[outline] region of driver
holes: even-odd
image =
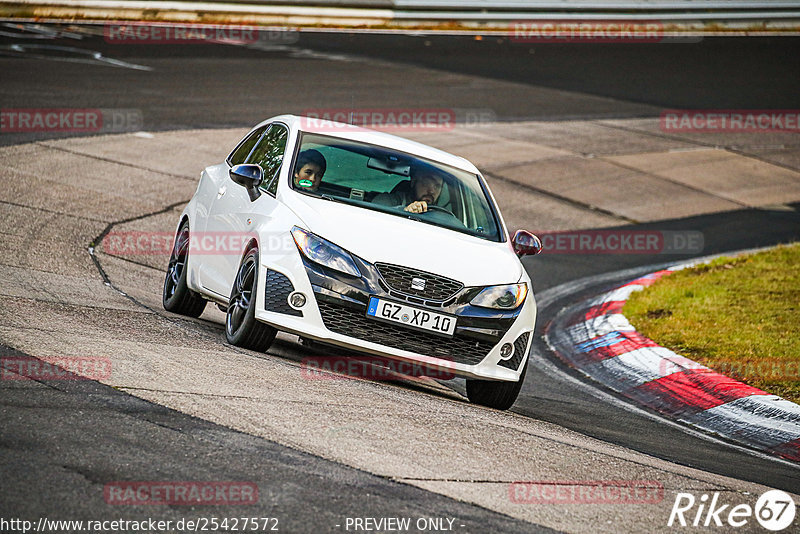
[[[441,175],[435,168],[429,167],[412,166],[410,187],[389,193],[383,193],[376,196],[373,202],[387,206],[404,206],[404,211],[415,213],[424,213],[428,211],[429,205],[435,205],[442,191],[444,181]]]

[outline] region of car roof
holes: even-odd
[[[311,117],[292,115],[287,114],[273,117],[264,121],[260,124],[278,121],[286,123],[290,128],[304,132],[321,134],[380,146],[397,150],[449,165],[472,173],[479,174],[478,169],[466,159],[412,140],[386,133],[354,125]]]

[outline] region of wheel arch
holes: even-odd
[[[258,241],[256,237],[251,237],[250,239],[243,249],[240,258],[240,264],[251,250],[255,248],[260,248]]]
[[[257,280],[260,276],[261,267],[260,250],[258,240],[255,236],[252,236],[242,250],[238,264],[240,267],[244,260],[250,252],[250,251],[254,249],[258,249],[259,253],[256,258],[258,268],[256,274]],[[235,277],[233,282],[235,284]],[[237,267],[238,272],[239,267]]]

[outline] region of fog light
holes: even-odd
[[[500,352],[500,356],[502,360],[506,360],[512,357],[514,352],[514,346],[510,343],[506,343],[501,347]]]
[[[288,301],[291,307],[296,309],[301,308],[305,305],[306,301],[306,297],[303,293],[295,292],[289,295]]]

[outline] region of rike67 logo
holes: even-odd
[[[714,492],[711,496],[704,494],[697,498],[689,493],[678,493],[670,514],[667,526],[694,527],[732,527],[737,528],[747,525],[753,517],[764,528],[770,531],[781,531],[791,526],[795,518],[796,508],[794,501],[790,495],[780,490],[769,490],[760,496],[753,507],[748,504],[737,504],[723,503],[718,492]]]

